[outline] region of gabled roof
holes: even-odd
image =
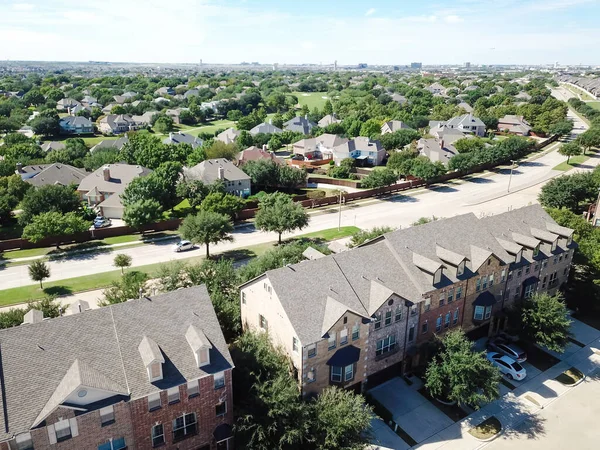
[[[354,313],[358,315],[365,315],[358,312],[352,310],[347,306],[331,297],[332,296],[327,296],[323,318],[322,327],[321,331],[324,336],[331,328],[345,313],[349,311]]]
[[[4,441],[31,428],[60,405],[75,387],[82,385],[135,399],[231,368],[233,364],[217,318],[205,286],[197,286],[149,298],[138,299],[31,324],[0,330],[0,340],[4,388],[0,393],[0,441]],[[151,383],[138,348],[144,336],[156,343],[164,355],[163,380]],[[210,365],[199,368],[185,336],[190,324],[202,330],[212,345]]]
[[[212,349],[213,347],[209,340],[201,329],[194,325],[190,324],[186,332],[185,336],[188,343],[193,351],[196,352],[202,348],[208,348]]]
[[[35,186],[54,185],[56,184],[65,186],[70,184],[74,184],[78,185],[88,174],[85,170],[74,167],[66,164],[58,163],[49,164],[26,166],[23,167],[20,174],[23,180]]]
[[[224,181],[235,181],[250,180],[250,177],[245,173],[234,165],[231,161],[223,158],[206,160],[190,168],[184,167],[183,170],[183,176],[189,180],[200,180],[207,184],[211,184],[215,182],[219,179],[219,168],[223,168],[224,172]]]
[[[433,274],[442,267],[442,263],[434,261],[428,258],[413,252],[412,262],[418,268],[423,270],[428,273]]]
[[[144,335],[138,347],[139,352],[143,362],[146,367],[153,362],[157,362],[164,363],[165,360],[160,349],[158,345],[155,341],[151,339]]]
[[[279,128],[275,126],[270,123],[266,123],[264,122],[252,128],[249,132],[250,134],[255,135],[261,133],[269,134],[280,133],[284,131]]]
[[[462,262],[466,259],[466,256],[458,254],[439,245],[436,245],[436,255],[443,261],[452,265],[456,267]]]

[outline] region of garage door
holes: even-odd
[[[113,219],[121,219],[123,214],[123,208],[113,207],[106,207],[102,206],[101,209],[102,215],[108,218]]]

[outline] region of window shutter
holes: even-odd
[[[78,431],[77,420],[76,418],[72,418],[70,419],[69,420],[70,427],[71,429],[71,433],[72,437],[74,437],[78,436]]]
[[[49,425],[47,427],[49,442],[51,444],[56,444],[57,442],[55,429],[54,425]]]

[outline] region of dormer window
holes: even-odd
[[[441,280],[442,270],[441,268],[437,270],[436,271],[434,274],[434,283],[432,284],[436,284],[440,282]]]
[[[457,276],[463,275],[465,266],[465,262],[463,261],[458,265],[457,270]]]
[[[138,347],[139,352],[147,372],[150,382],[159,381],[163,379],[163,374],[162,365],[165,361],[165,360],[159,347],[156,342],[146,336],[144,336]]]
[[[194,354],[196,361],[196,363],[199,368],[210,364],[210,349],[212,349],[212,345],[204,333],[198,328],[191,324],[186,332],[186,338]]]
[[[552,242],[552,252],[556,251],[557,247],[557,240],[556,240]]]
[[[533,257],[537,257],[539,253],[539,245],[533,249]],[[556,247],[556,240],[553,244],[552,249],[554,251]]]
[[[572,240],[572,235],[568,237],[567,240],[567,246],[571,245],[573,238]]]
[[[522,254],[522,250],[519,250],[517,254],[515,256],[515,263],[519,263],[521,262]]]

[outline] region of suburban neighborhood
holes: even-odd
[[[492,15],[479,4],[410,4],[401,12],[396,5],[350,2],[337,12],[332,5],[214,2],[159,4],[43,5],[35,1],[2,7],[0,60],[0,450],[111,450],[163,448],[185,450],[436,450],[597,448],[600,384],[600,66],[593,59],[594,18],[599,12],[594,2],[542,5],[526,0],[520,13],[499,7]],[[160,18],[140,41],[130,36],[133,26]],[[441,52],[440,42],[471,42],[459,51]],[[83,24],[103,29],[103,40],[81,33]],[[319,37],[297,33],[318,23]],[[588,37],[562,22],[581,24]],[[539,26],[558,23],[551,34]]]

